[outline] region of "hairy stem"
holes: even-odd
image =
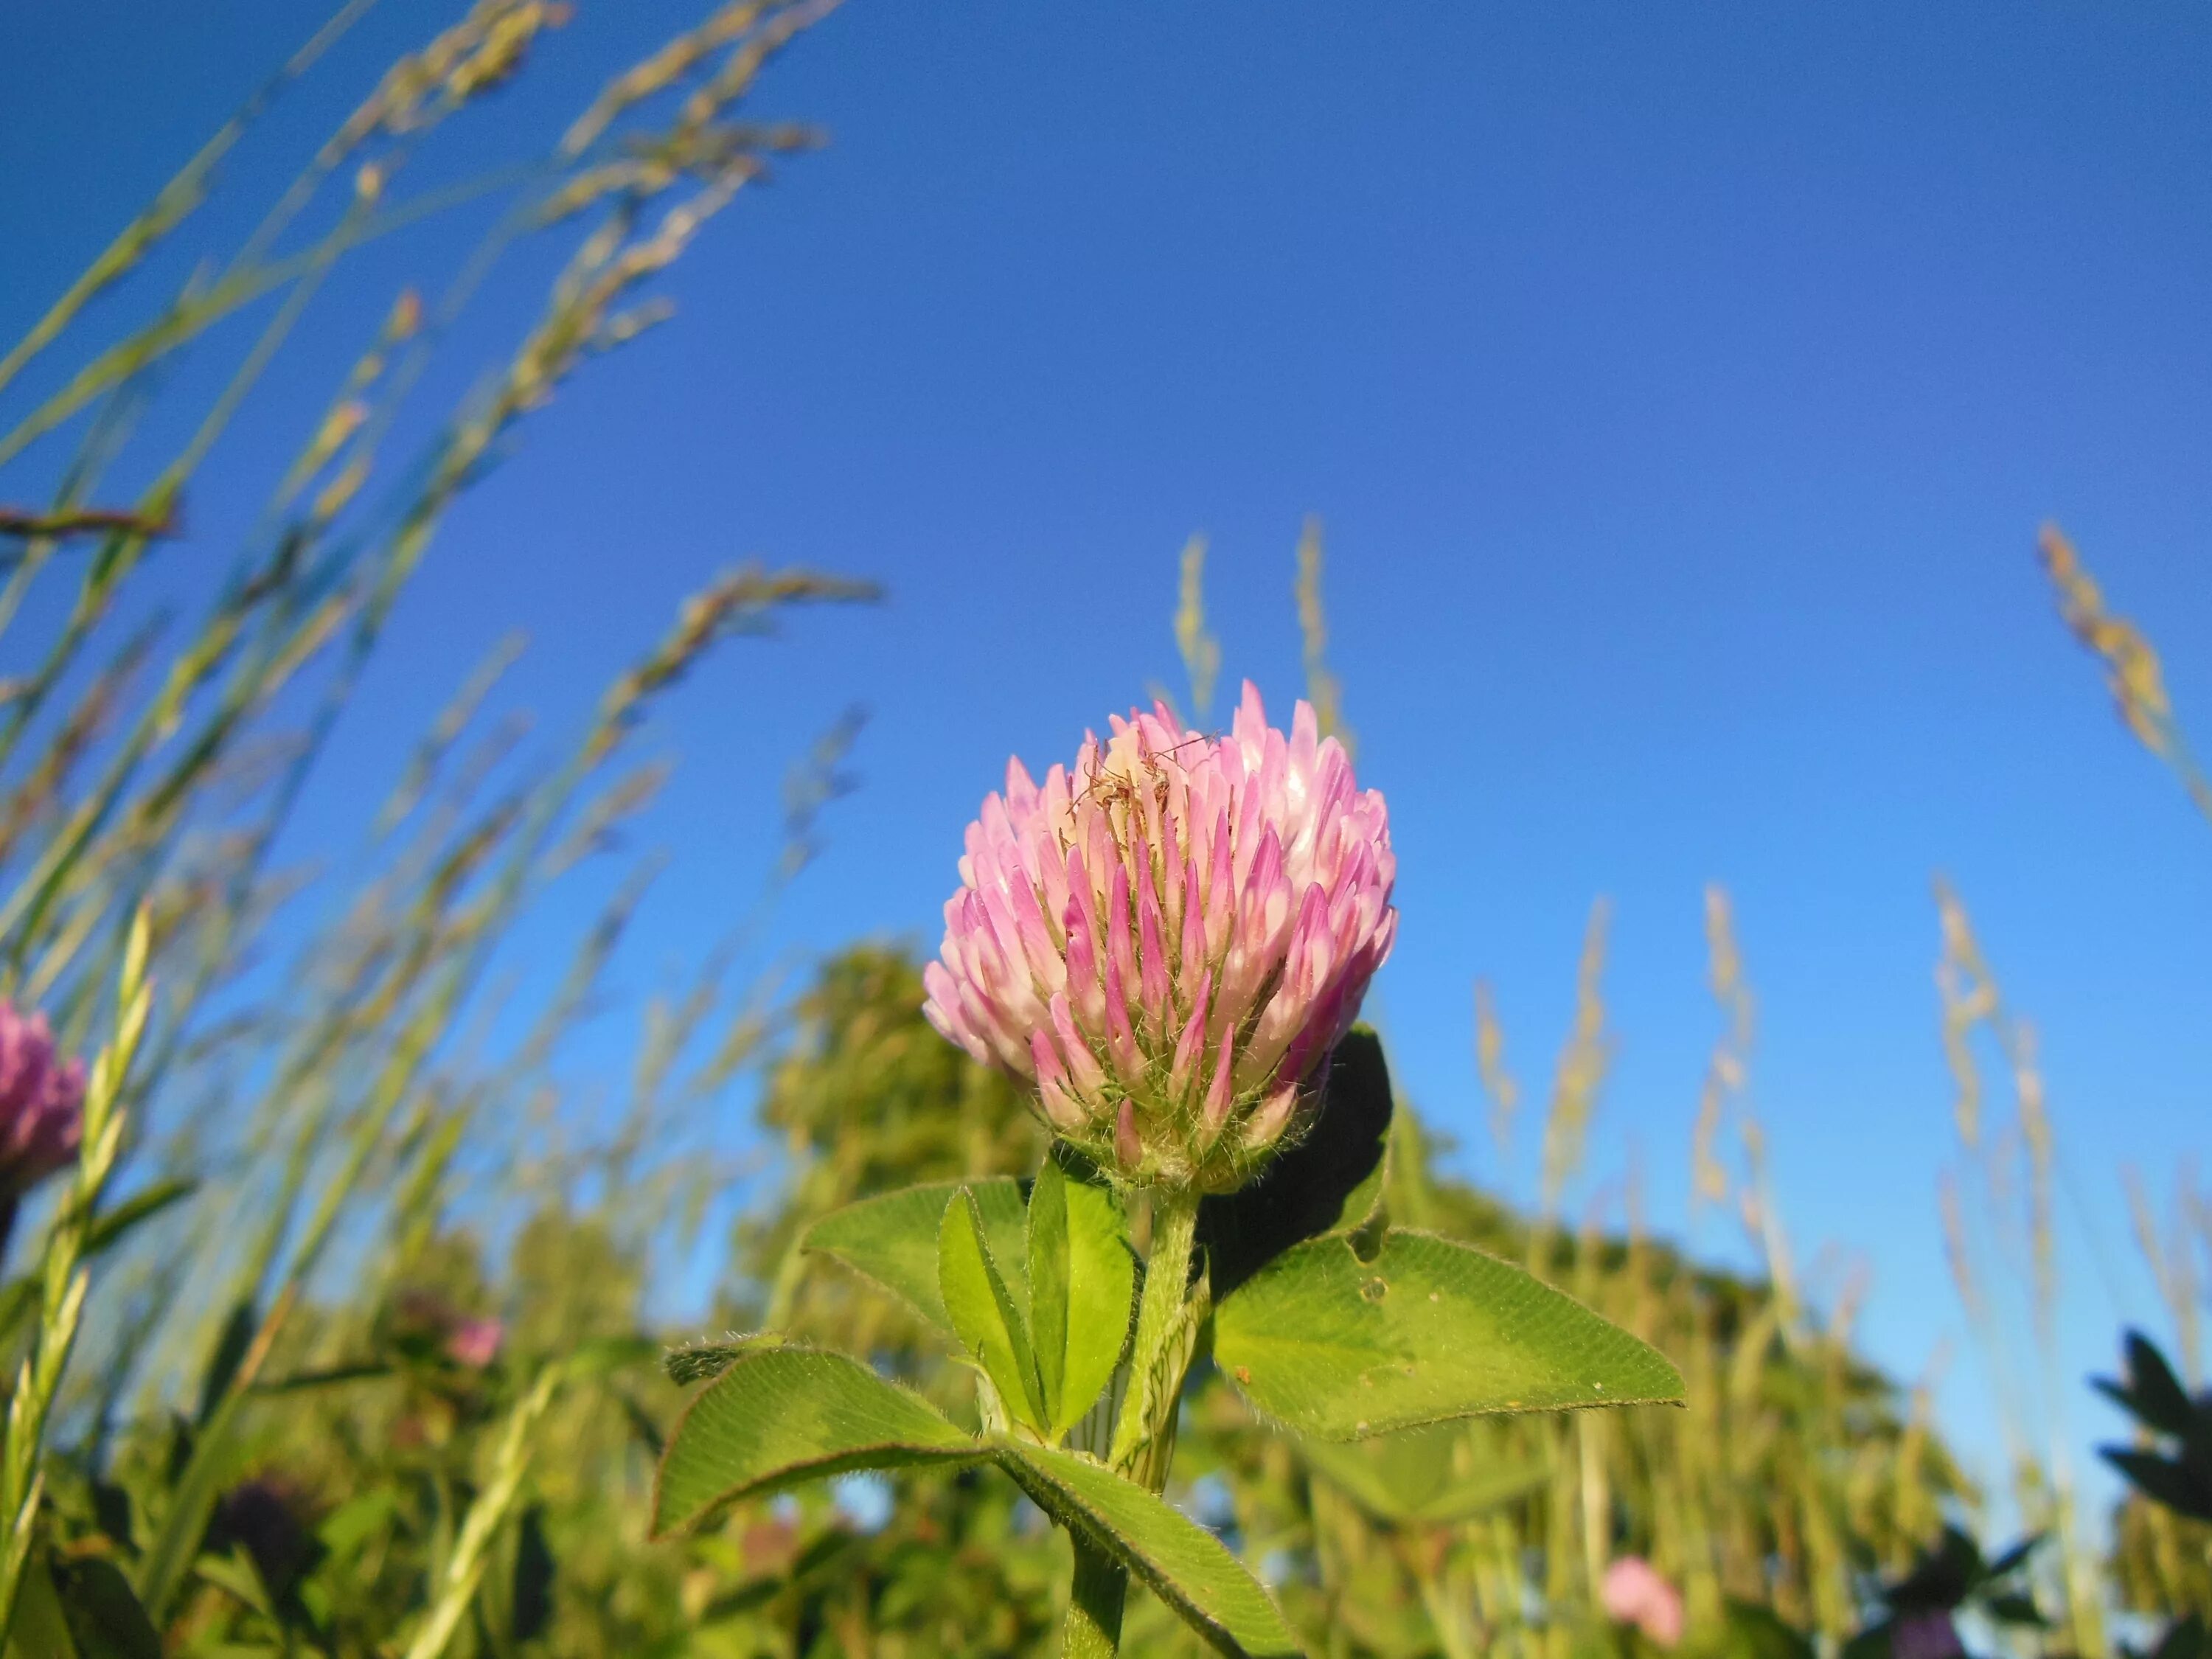
[[[1152,1191],[1152,1237],[1130,1358],[1129,1384],[1113,1437],[1111,1463],[1157,1493],[1164,1489],[1172,1453],[1176,1413],[1191,1352],[1186,1316],[1200,1198],[1196,1192],[1162,1188]],[[1074,1575],[1061,1644],[1065,1659],[1099,1659],[1117,1652],[1127,1580],[1125,1570],[1078,1536],[1075,1544]]]
[[[1200,1199],[1195,1192],[1163,1188],[1152,1192],[1152,1237],[1130,1360],[1130,1385],[1114,1438],[1111,1462],[1127,1472],[1139,1449],[1172,1432],[1182,1378],[1180,1366],[1169,1376],[1170,1349],[1186,1304]],[[1155,1492],[1164,1489],[1166,1469],[1164,1459],[1159,1460],[1155,1479],[1144,1481]]]
[[[1074,1541],[1074,1567],[1069,1603],[1063,1630],[1062,1653],[1065,1659],[1108,1659],[1118,1652],[1127,1585],[1127,1571],[1114,1560],[1079,1537]]]

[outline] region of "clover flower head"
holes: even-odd
[[[1053,1132],[1125,1182],[1226,1191],[1242,1184],[1310,1121],[1330,1052],[1349,1028],[1395,936],[1395,865],[1382,796],[1358,789],[1341,745],[1320,738],[1312,707],[1299,702],[1288,734],[1269,726],[1259,694],[1248,682],[1229,734],[1216,738],[1183,728],[1164,705],[1112,719],[1104,742],[1089,733],[1072,768],[1054,765],[1039,785],[1016,759],[969,830],[939,959],[925,969],[927,1018],[971,1055],[1034,1083],[1039,1112]]]
[[[1679,1644],[1684,1633],[1685,1611],[1683,1598],[1673,1584],[1641,1557],[1627,1556],[1614,1559],[1607,1569],[1601,1585],[1600,1598],[1607,1616],[1616,1623],[1636,1626],[1650,1642],[1666,1650]]]
[[[1909,1613],[1898,1619],[1892,1632],[1892,1649],[1896,1659],[1965,1659],[1966,1650],[1959,1636],[1951,1613],[1939,1608]]]
[[[482,1370],[491,1365],[500,1352],[505,1336],[504,1322],[496,1317],[467,1316],[443,1294],[434,1290],[412,1289],[401,1292],[394,1306],[393,1334],[465,1370]]]
[[[471,1370],[484,1370],[496,1359],[504,1338],[504,1322],[495,1318],[463,1318],[455,1324],[445,1344],[445,1353],[456,1364]]]
[[[0,1000],[0,1198],[14,1200],[75,1158],[81,1134],[86,1071],[81,1060],[60,1061],[45,1016],[40,1012],[25,1018],[11,1004]]]

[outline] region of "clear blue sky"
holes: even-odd
[[[2040,1030],[2060,1139],[2118,1270],[2115,1302],[2069,1221],[2067,1370],[2103,1366],[2118,1321],[2155,1316],[2116,1198],[2124,1162],[2164,1182],[2204,1141],[2212,1061],[2212,832],[2126,734],[2051,610],[2031,555],[2037,523],[2056,515],[2164,652],[2179,707],[2211,733],[2212,14],[2196,5],[928,5],[855,0],[773,71],[757,109],[823,122],[835,143],[731,212],[671,281],[679,320],[580,379],[447,528],[301,832],[342,842],[465,666],[511,623],[535,639],[515,690],[557,732],[699,580],[747,553],[880,576],[893,597],[879,611],[805,618],[781,643],[739,647],[684,694],[664,731],[687,768],[659,824],[676,862],[642,921],[628,988],[650,989],[746,903],[769,851],[778,770],[848,700],[874,711],[828,854],[784,910],[778,945],[811,948],[886,929],[933,939],[963,823],[1012,750],[1047,763],[1152,679],[1181,683],[1167,622],[1180,544],[1203,529],[1226,657],[1285,711],[1299,682],[1290,555],[1304,512],[1327,519],[1333,647],[1366,778],[1392,801],[1405,924],[1381,996],[1407,1094],[1460,1138],[1468,1169],[1498,1179],[1470,1065],[1469,981],[1493,978],[1523,1089],[1539,1096],[1565,1026],[1584,910],[1612,896],[1618,1061],[1595,1130],[1592,1191],[1641,1158],[1658,1223],[1686,1231],[1686,1139],[1715,1015],[1703,988],[1702,884],[1732,888],[1762,1018],[1753,1078],[1802,1256],[1831,1243],[1872,1269],[1868,1342],[1908,1375],[1949,1337],[1953,1425],[1986,1447],[1978,1376],[1942,1267],[1933,1186],[1951,1139],[1936,1015],[1931,872],[1955,879],[2013,999]],[[312,12],[273,0],[89,1],[0,19],[0,335],[12,336],[301,34]],[[441,229],[374,253],[216,458],[170,578],[219,556],[398,283],[439,280],[465,243]],[[377,69],[447,9],[388,0],[228,171],[229,194],[155,269],[168,283],[237,233]],[[669,0],[592,0],[460,149],[479,166],[552,135],[599,78],[688,15]],[[544,259],[497,283],[456,347],[449,393],[518,335]],[[1735,1228],[1708,1214],[1687,1236],[1740,1259]],[[2073,1389],[2077,1440],[2111,1422]],[[1507,1184],[1528,1191],[1531,1123]]]

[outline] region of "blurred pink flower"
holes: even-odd
[[[961,887],[947,902],[942,957],[926,969],[927,1017],[974,1057],[1035,1082],[1041,1112],[1053,1131],[1125,1178],[1220,1192],[1242,1184],[1267,1155],[1303,1131],[1329,1054],[1350,1025],[1395,935],[1395,865],[1382,796],[1358,790],[1341,745],[1319,738],[1312,708],[1298,702],[1288,736],[1269,726],[1258,692],[1248,683],[1229,736],[1216,738],[1182,728],[1164,705],[1112,720],[1106,742],[1088,734],[1072,770],[1054,765],[1038,786],[1017,759],[967,832]]]
[[[495,1317],[467,1316],[438,1291],[416,1288],[401,1291],[393,1305],[393,1334],[426,1356],[434,1353],[466,1370],[483,1370],[496,1358],[504,1337],[503,1322]]]
[[[9,1003],[0,1000],[0,1199],[14,1200],[76,1158],[81,1133],[85,1071],[82,1061],[58,1062],[46,1017],[39,1012],[26,1019]]]
[[[458,1364],[479,1370],[491,1364],[496,1357],[503,1338],[503,1322],[495,1318],[462,1318],[454,1324],[445,1342],[445,1353]]]
[[[1616,1559],[1607,1569],[1601,1589],[1601,1601],[1607,1616],[1616,1623],[1632,1625],[1657,1646],[1671,1650],[1681,1641],[1685,1622],[1684,1606],[1680,1593],[1643,1558],[1632,1556]]]
[[[1950,1613],[1939,1609],[1905,1614],[1897,1620],[1891,1632],[1891,1648],[1895,1659],[1964,1659],[1966,1651]]]

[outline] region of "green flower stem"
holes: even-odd
[[[1172,1431],[1182,1376],[1161,1375],[1186,1299],[1200,1200],[1196,1191],[1161,1188],[1152,1194],[1152,1238],[1130,1361],[1130,1385],[1114,1438],[1110,1462],[1129,1471],[1139,1449]],[[1165,1464],[1163,1459],[1148,1485],[1155,1492],[1164,1488]]]
[[[1164,1489],[1182,1383],[1191,1350],[1183,1325],[1200,1195],[1195,1190],[1161,1188],[1152,1192],[1152,1238],[1131,1353],[1128,1387],[1113,1439],[1110,1462],[1156,1492]],[[1061,1646],[1065,1659],[1103,1659],[1117,1652],[1127,1580],[1126,1571],[1078,1536],[1075,1540],[1074,1574]]]

